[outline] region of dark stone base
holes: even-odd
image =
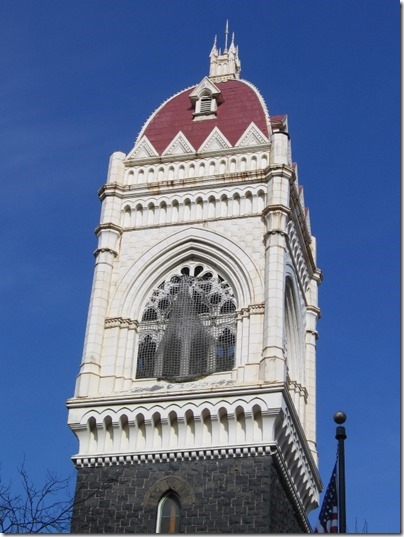
[[[267,455],[254,457],[139,464],[135,465],[121,465],[106,467],[78,468],[75,502],[71,529],[71,533],[156,533],[157,507],[161,496],[168,490],[174,490],[181,501],[180,533],[303,533],[305,529],[286,492],[271,456]]]

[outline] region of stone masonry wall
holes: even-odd
[[[180,533],[303,533],[292,505],[285,492],[276,469],[270,456],[259,457],[156,463],[107,467],[79,468],[71,533],[156,533],[157,505],[162,495],[170,489],[175,490],[181,500],[181,512]]]

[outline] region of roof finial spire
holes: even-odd
[[[234,79],[239,79],[240,77],[241,66],[238,54],[238,47],[235,46],[235,36],[233,31],[230,46],[228,49],[229,25],[228,20],[226,20],[225,33],[225,47],[223,53],[217,47],[217,40],[215,35],[214,43],[210,55],[210,69],[209,78],[216,82]]]

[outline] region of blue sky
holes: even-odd
[[[94,230],[99,220],[100,206],[96,190],[105,183],[109,156],[115,150],[129,151],[146,118],[168,97],[208,75],[210,51],[215,33],[223,47],[225,18],[236,35],[242,66],[242,77],[259,87],[272,115],[288,113],[292,147],[318,247],[318,263],[324,274],[319,296],[322,318],[318,327],[318,444],[321,476],[326,487],[331,473],[336,451],[334,412],[342,409],[348,414],[346,450],[348,531],[367,522],[370,533],[400,531],[400,50],[400,3],[395,0],[296,0],[228,1],[208,5],[188,0],[135,2],[130,0],[3,0],[0,4],[0,123],[1,127],[0,164],[2,197],[1,224],[2,259],[0,284],[3,370],[2,381],[3,427],[0,460],[5,478],[12,478],[23,457],[34,480],[40,481],[48,468],[63,477],[74,472],[70,458],[76,451],[76,441],[66,424],[65,400],[72,396],[80,363],[93,270]],[[318,510],[309,517],[315,525]]]

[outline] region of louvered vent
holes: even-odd
[[[207,97],[202,97],[200,101],[200,114],[209,113],[212,111],[212,99],[213,98],[205,96]]]

